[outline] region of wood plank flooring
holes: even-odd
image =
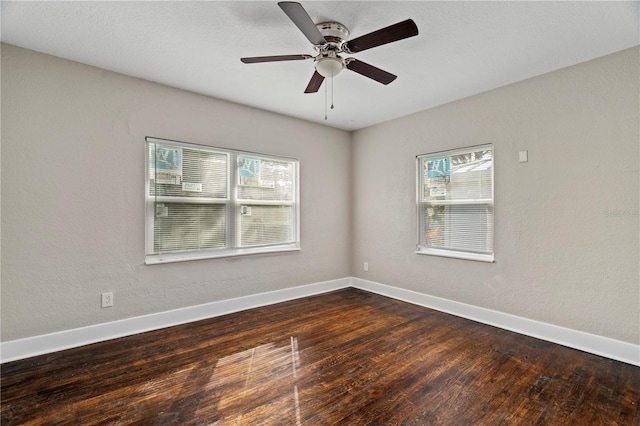
[[[234,314],[4,364],[1,370],[1,425],[152,425],[159,424],[204,425],[640,425],[640,368],[355,289],[347,289]]]

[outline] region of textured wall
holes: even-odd
[[[353,276],[637,344],[640,343],[639,210],[640,71],[639,48],[635,48],[362,130],[354,133],[353,161],[354,175],[353,233],[354,239]],[[415,156],[419,154],[486,143],[494,143],[495,167],[495,264],[414,254],[417,230],[415,204]],[[529,163],[518,163],[519,150],[529,151]],[[363,272],[363,261],[369,262],[369,272]]]
[[[348,276],[350,272],[350,133],[201,96],[3,44],[2,49],[2,277],[2,340],[5,341],[220,300]],[[144,266],[144,149],[145,135],[299,158],[301,174],[301,252]],[[114,308],[100,309],[100,292],[114,291]]]
[[[375,281],[625,341],[640,343],[639,226],[639,102],[639,48],[632,49],[373,127],[350,134],[143,81],[2,44],[2,228],[1,301],[2,341],[10,340],[352,275]],[[144,139],[146,135],[294,157],[301,159],[302,252],[144,266]],[[415,187],[415,154],[492,142],[496,160],[496,264],[414,255],[416,236]],[[115,307],[101,310],[99,293],[115,291]],[[529,163],[518,164],[518,150],[529,150]],[[362,261],[369,261],[369,272],[362,272]]]

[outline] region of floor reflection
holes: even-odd
[[[227,356],[218,360],[207,387],[208,393],[217,399],[217,419],[210,424],[218,425],[229,424],[264,424],[283,423],[301,425],[301,414],[296,380],[300,363],[297,339],[292,336],[288,345],[266,344]],[[211,407],[202,407],[203,410],[211,414]],[[285,391],[291,389],[290,393]]]

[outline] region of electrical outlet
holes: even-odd
[[[113,306],[114,301],[112,292],[108,292],[110,293],[102,293],[101,296],[101,306],[102,308],[111,307]]]
[[[368,262],[364,262],[363,266],[363,270],[366,271],[368,271],[369,270],[369,266]]]

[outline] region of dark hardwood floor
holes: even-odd
[[[184,425],[471,425],[640,425],[640,368],[355,289],[343,290],[5,364],[1,372],[1,425],[179,424]]]

